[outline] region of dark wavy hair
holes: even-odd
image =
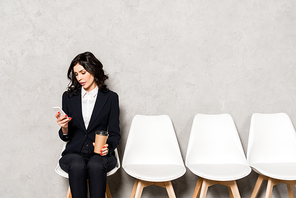
[[[83,52],[85,53],[78,54],[72,61],[68,70],[67,76],[70,81],[70,82],[67,89],[67,93],[69,97],[73,96],[78,94],[81,89],[81,85],[77,80],[74,71],[73,67],[78,64],[84,67],[85,70],[94,76],[94,79],[100,91],[104,91],[102,92],[108,91],[107,86],[104,81],[108,79],[108,76],[104,74],[103,65],[91,52]]]

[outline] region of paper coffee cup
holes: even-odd
[[[101,130],[97,130],[95,133],[95,143],[94,152],[98,154],[100,154],[103,147],[106,143],[108,136],[108,132],[106,131]]]

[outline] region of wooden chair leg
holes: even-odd
[[[200,177],[199,177],[194,191],[193,196],[192,198],[198,198],[198,197],[200,193],[202,183],[204,179]]]
[[[167,181],[169,182],[164,182],[165,187],[168,194],[169,198],[176,198],[176,196],[172,185],[171,181]]]
[[[230,186],[228,186],[228,190],[229,192],[230,198],[234,198],[234,195],[233,194]]]
[[[209,187],[214,185],[216,184],[220,184],[228,187],[230,198],[241,198],[237,184],[235,180],[231,181],[221,181],[209,180],[199,177],[195,190],[193,196],[193,198],[198,198],[200,193],[200,198],[206,198],[207,191]],[[200,188],[201,186],[201,190]]]
[[[240,195],[238,187],[236,181],[232,181],[230,185],[229,186],[230,192],[229,190],[230,196],[232,198],[240,198]]]
[[[145,186],[145,184],[141,181],[139,179],[138,183],[135,195],[135,198],[140,198],[142,194],[143,189]]]
[[[269,177],[266,191],[266,195],[265,198],[271,198],[271,194],[272,194],[273,187],[275,184],[274,180],[270,178]]]
[[[293,187],[293,185],[289,184],[287,184],[288,191],[289,195],[289,198],[294,198]]]
[[[112,196],[107,182],[106,184],[106,190],[105,197],[108,198],[112,198]]]
[[[66,198],[72,198],[72,196],[70,187],[69,185]]]
[[[134,198],[135,197],[136,189],[137,191],[138,181],[140,180],[136,179],[134,184],[130,198]]]
[[[256,198],[258,194],[264,180],[264,176],[260,175],[259,175],[257,180],[253,191],[251,195],[251,198]]]
[[[209,186],[210,186],[210,184],[207,180],[203,180],[202,185],[201,191],[200,194],[200,198],[206,198],[207,191]]]

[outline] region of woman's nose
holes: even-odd
[[[81,74],[78,74],[77,76],[77,80],[80,81],[81,79]]]

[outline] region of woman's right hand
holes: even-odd
[[[72,118],[67,116],[68,115],[66,115],[62,117],[60,116],[60,112],[57,112],[55,115],[56,119],[57,117],[57,122],[60,127],[62,128],[63,134],[67,134],[68,132],[68,122],[71,121]]]

